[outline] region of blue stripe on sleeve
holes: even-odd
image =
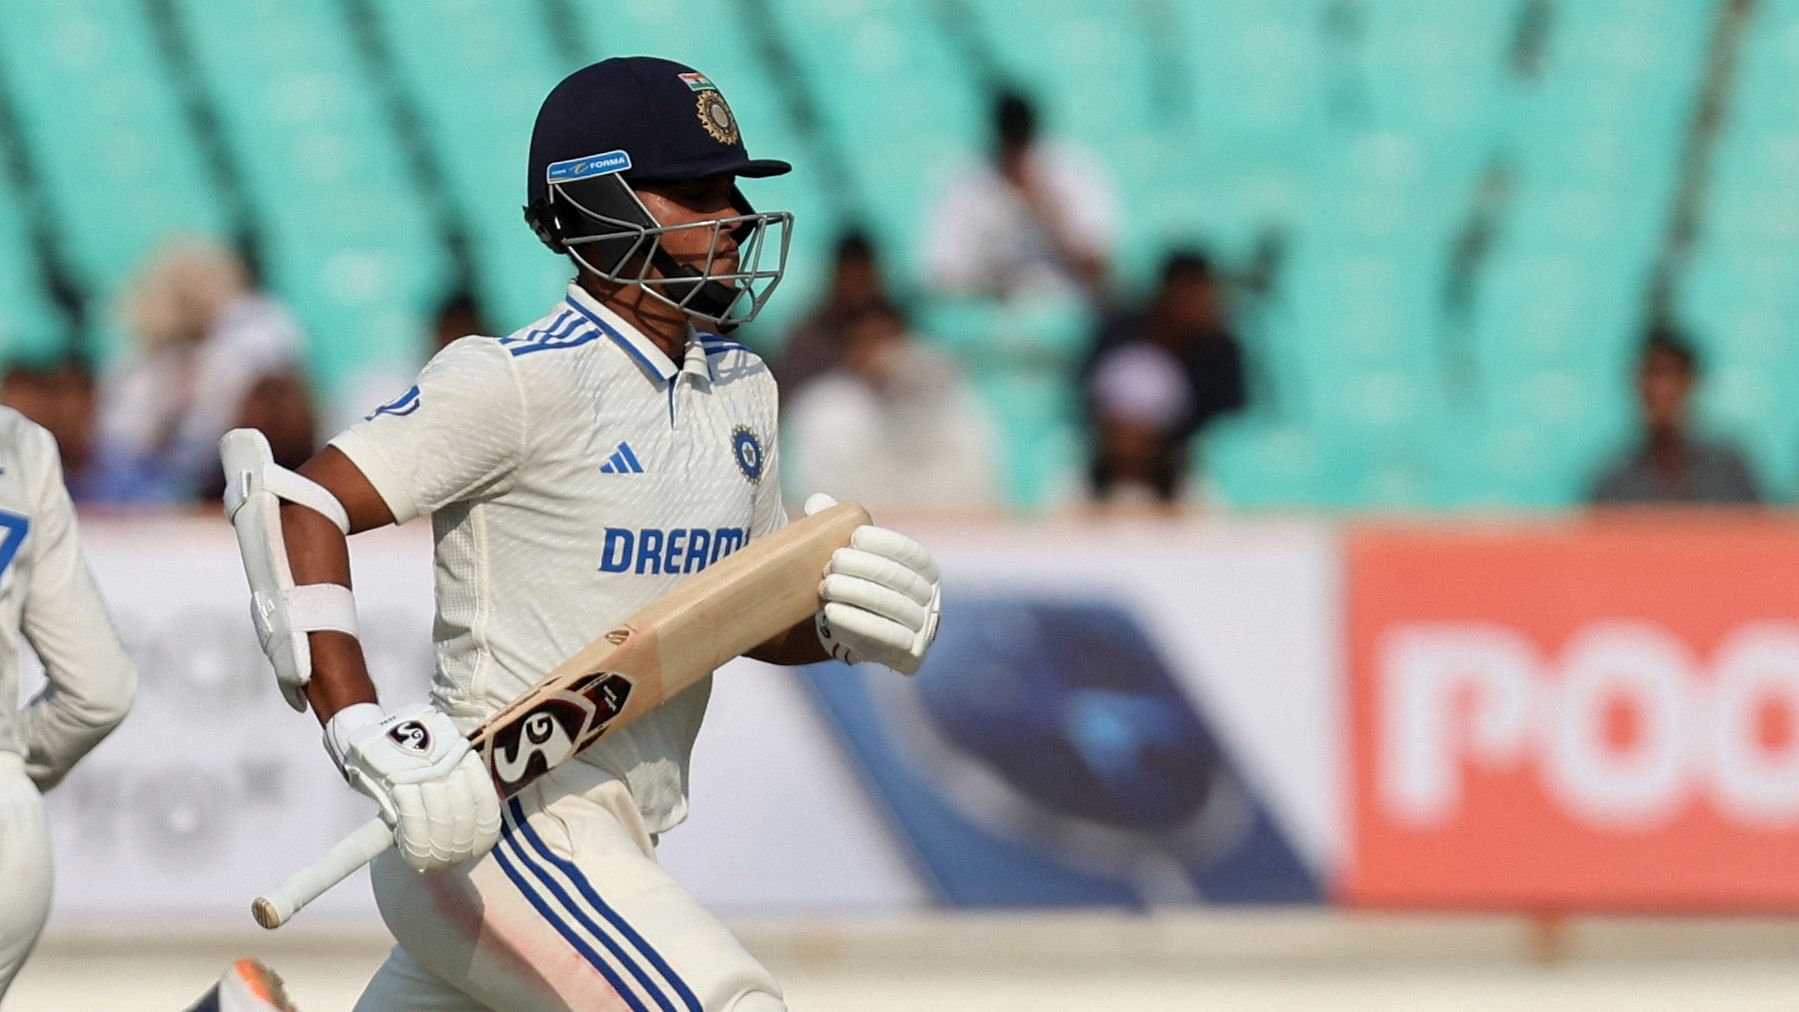
[[[558,322],[544,337],[544,343],[552,343],[568,337],[582,321],[579,316],[565,312]]]
[[[533,330],[522,336],[510,335],[500,339],[501,343],[533,342],[548,335],[557,329],[577,319],[570,311],[566,309],[546,327]]]
[[[598,335],[592,331],[580,332],[584,317],[570,310],[566,310],[548,327],[532,331],[521,338],[504,338],[501,343],[510,344],[509,351],[515,357],[537,351],[577,347],[596,339]]]
[[[559,350],[581,346],[594,340],[599,336],[597,332],[587,331],[573,338],[560,341],[556,343],[541,342],[537,343],[521,344],[509,349],[510,353],[515,357],[534,352],[550,350]]]

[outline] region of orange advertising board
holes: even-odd
[[[1799,909],[1799,527],[1679,518],[1665,521],[1622,520],[1540,528],[1362,530],[1348,536],[1347,559],[1351,845],[1341,881],[1344,899],[1365,904],[1559,909]]]

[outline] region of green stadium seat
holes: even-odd
[[[270,282],[293,301],[310,333],[310,364],[328,394],[365,364],[414,358],[422,335],[415,325],[423,306],[438,289],[446,265],[443,245],[418,196],[418,188],[355,54],[341,6],[326,0],[247,0],[226,4],[186,0],[183,10],[203,72],[249,178],[252,195],[269,228]]]
[[[61,345],[67,323],[60,310],[52,304],[42,283],[37,255],[31,244],[30,223],[19,201],[20,195],[10,187],[0,186],[0,366],[15,359],[35,359],[56,355],[65,350]]]
[[[1207,429],[1196,443],[1194,471],[1203,476],[1223,505],[1241,509],[1295,508],[1319,501],[1323,463],[1314,430],[1308,426],[1276,422],[1257,416],[1220,421]]]
[[[393,52],[407,96],[418,104],[427,132],[427,144],[450,189],[453,211],[474,239],[475,284],[494,329],[504,334],[540,316],[559,295],[562,284],[572,273],[565,260],[546,251],[524,224],[520,212],[525,193],[525,166],[532,121],[544,96],[565,72],[535,13],[492,0],[453,0],[428,5],[402,0],[376,0],[380,27]]]
[[[769,4],[774,24],[796,59],[802,79],[838,152],[847,159],[865,214],[893,269],[905,279],[914,269],[923,214],[948,174],[976,153],[984,135],[985,99],[973,87],[972,69],[959,63],[946,48],[922,5],[896,0],[876,0],[850,5],[824,0]]]
[[[976,390],[997,422],[1006,448],[1006,473],[1003,485],[1013,503],[1024,506],[1042,505],[1054,493],[1078,483],[1086,462],[1077,396],[1071,386],[1056,371],[1034,374],[1013,370],[990,370],[970,375]]]
[[[95,296],[95,310],[102,316],[144,256],[174,234],[218,234],[225,224],[172,91],[162,85],[167,78],[152,48],[141,5],[123,0],[70,0],[56,3],[8,5],[0,29],[0,62],[19,112],[19,121],[58,223],[57,235],[77,272]]]
[[[1715,151],[1705,224],[1681,292],[1680,316],[1690,325],[1704,355],[1706,374],[1700,393],[1702,416],[1711,430],[1741,440],[1749,450],[1764,482],[1782,499],[1794,499],[1799,469],[1799,414],[1781,382],[1797,368],[1791,323],[1799,310],[1799,152],[1799,111],[1791,101],[1791,83],[1799,58],[1791,42],[1799,33],[1799,6],[1789,2],[1756,7],[1743,42],[1736,93],[1724,119]]]

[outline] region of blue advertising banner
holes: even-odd
[[[1186,902],[1307,902],[1321,899],[1321,887],[1215,730],[1216,720],[1183,686],[1153,635],[1129,611],[1110,601],[1001,595],[959,598],[945,611],[937,644],[922,671],[910,680],[873,668],[854,678],[822,665],[808,671],[808,684],[945,903],[974,906],[1102,904],[1136,906]]]

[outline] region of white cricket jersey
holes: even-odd
[[[79,549],[75,513],[63,482],[58,449],[51,434],[15,411],[0,407],[0,749],[23,755],[28,776],[43,789],[53,784],[123,719],[136,686],[136,670],[125,652]],[[21,634],[39,656],[47,677],[45,689],[23,709],[18,708]]]
[[[776,385],[762,360],[735,341],[709,334],[691,333],[682,362],[674,363],[646,337],[572,283],[565,300],[547,316],[505,338],[464,337],[428,362],[414,387],[331,441],[363,472],[400,522],[429,512],[435,529],[435,702],[468,728],[517,696],[578,650],[691,573],[785,523],[776,466]],[[652,832],[661,832],[685,818],[688,759],[710,694],[709,677],[584,753],[581,758],[627,783]]]

